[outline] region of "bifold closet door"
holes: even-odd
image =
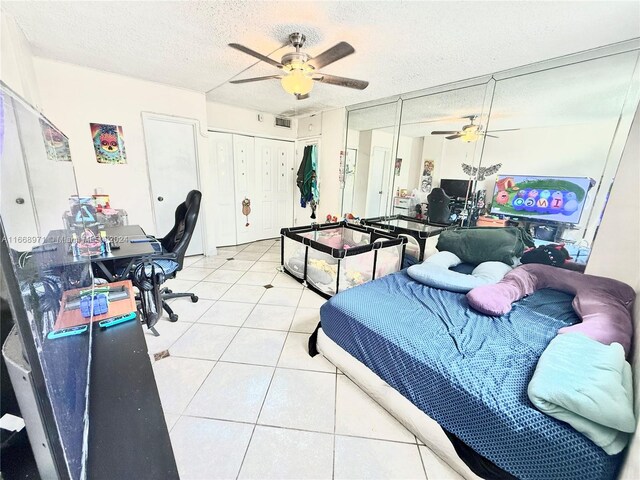
[[[199,189],[198,172],[197,134],[195,121],[183,120],[178,118],[143,114],[143,122],[153,208],[155,220],[157,236],[162,236],[168,233],[173,228],[175,221],[175,211],[179,204],[184,202],[189,191]],[[204,223],[201,213],[187,251],[187,255],[203,254],[203,238],[202,227]],[[203,198],[203,202],[207,202],[207,198]]]
[[[213,212],[214,217],[216,246],[223,246],[236,245],[236,216],[238,207],[235,198],[233,140],[233,134],[227,133],[209,132],[209,160],[213,174],[214,189]]]
[[[262,138],[255,138],[256,169],[256,199],[260,214],[256,232],[259,239],[275,238],[279,236],[281,227],[293,226],[293,212],[294,160],[294,146],[293,142],[282,141]]]
[[[233,134],[233,151],[235,202],[234,209],[233,209],[236,221],[236,236],[237,244],[242,244],[256,240],[259,238],[257,231],[259,229],[260,219],[262,213],[257,198],[256,185],[256,178],[257,174],[256,169],[254,141],[254,137]],[[243,214],[242,201],[247,198],[251,203],[251,212],[248,217]]]

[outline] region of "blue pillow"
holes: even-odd
[[[449,269],[462,263],[459,257],[450,252],[443,251],[429,257],[425,262],[409,267],[407,273],[415,280],[428,286],[460,293],[465,293],[478,286],[499,282],[512,268],[505,263],[492,261],[480,263],[470,274],[459,273]]]

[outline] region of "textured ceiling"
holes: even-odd
[[[538,72],[496,81],[492,102],[490,100],[492,87],[489,83],[413,98],[402,103],[401,135],[416,137],[427,135],[433,130],[458,130],[470,121],[463,116],[476,115],[483,124],[491,102],[490,130],[521,128],[555,127],[563,125],[578,125],[599,122],[616,122],[626,101],[633,101],[631,92],[638,92],[640,80],[636,71],[634,82],[634,88],[630,90],[634,70],[638,68],[639,52],[635,50],[551,69],[542,68]],[[392,133],[397,107],[395,103],[381,105],[349,111],[349,129],[362,131],[376,129]]]
[[[118,2],[15,2],[3,0],[2,8],[14,16],[32,45],[36,55],[204,92],[211,100],[273,113],[301,114],[357,103],[476,76],[640,36],[640,2],[608,1],[593,2],[455,1],[444,2],[354,1],[320,2],[248,1],[172,2],[140,1]],[[277,70],[227,46],[229,42],[237,42],[278,59],[289,49],[285,45],[289,32],[300,31],[307,36],[308,53],[315,55],[342,40],[352,43],[357,53],[323,69],[326,73],[368,80],[371,84],[364,92],[316,83],[310,99],[297,101],[282,91],[277,80],[235,86],[227,83],[229,79],[274,74]]]

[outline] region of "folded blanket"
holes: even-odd
[[[625,448],[636,425],[633,409],[633,392],[631,366],[625,360],[624,349],[617,343],[604,345],[579,333],[570,333],[556,336],[549,344],[539,359],[536,369],[528,387],[528,396],[534,406],[547,415],[567,423],[601,447],[609,455],[617,454]]]

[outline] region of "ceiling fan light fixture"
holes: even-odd
[[[462,135],[460,138],[463,141],[468,143],[477,141],[480,137],[480,128],[476,125],[471,125],[464,128]]]
[[[301,69],[293,69],[281,79],[281,85],[286,92],[293,95],[305,95],[311,92],[313,88],[313,79]]]

